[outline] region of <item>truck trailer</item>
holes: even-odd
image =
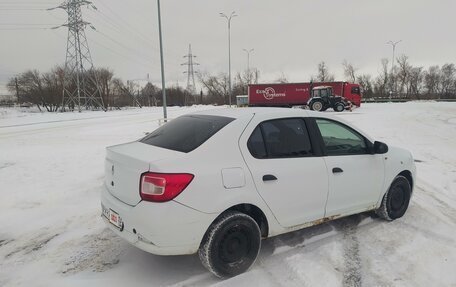
[[[359,107],[361,103],[362,94],[360,85],[346,82],[309,82],[305,83],[286,83],[264,84],[250,84],[248,90],[249,102],[249,106],[259,106],[282,107],[303,106],[307,105],[312,94],[312,90],[319,87],[331,87],[334,95],[339,96]]]

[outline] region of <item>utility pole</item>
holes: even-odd
[[[163,54],[162,35],[161,20],[160,7],[160,0],[157,0],[158,14],[159,34],[160,54],[161,62],[161,66],[162,86],[162,94],[163,108],[164,122],[167,122],[167,117],[166,96],[165,76],[164,71],[164,59]]]
[[[64,76],[64,86],[62,94],[62,112],[67,105],[69,110],[74,110],[75,105],[80,113],[82,107],[95,109],[100,108],[106,111],[103,101],[101,89],[95,72],[85,31],[86,25],[95,30],[95,29],[90,23],[82,20],[81,6],[90,6],[95,9],[97,8],[91,2],[86,0],[67,0],[57,7],[46,10],[63,9],[68,15],[67,23],[51,28],[56,29],[62,27],[68,27],[68,35]]]
[[[394,92],[396,91],[394,77],[394,67],[395,55],[395,51],[396,45],[402,41],[403,40],[400,40],[395,42],[391,41],[390,41],[385,44],[388,44],[392,46],[392,60],[391,73],[392,85],[391,89],[395,90],[394,91]],[[390,91],[389,96],[390,94],[390,102],[392,97],[393,91]]]
[[[231,51],[230,41],[231,43],[230,36],[230,32],[231,22],[232,18],[237,16],[234,11],[230,14],[229,18],[226,14],[222,13],[219,13],[221,17],[223,17],[227,19],[228,29],[228,51],[229,69],[229,106],[231,107],[232,88],[231,85],[231,56],[230,49]]]
[[[248,49],[243,49],[247,54],[247,66],[248,80],[248,84],[252,83],[251,82],[250,66],[249,62],[250,64],[250,53],[254,51],[253,47],[252,49],[246,50]]]
[[[190,43],[189,46],[189,51],[187,55],[183,58],[187,58],[187,62],[180,65],[186,65],[187,67],[187,71],[184,71],[184,74],[187,74],[187,84],[186,89],[193,97],[196,93],[196,89],[194,75],[196,73],[193,66],[196,65],[200,65],[192,60],[197,57],[192,54],[191,45]]]

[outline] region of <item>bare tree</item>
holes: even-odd
[[[357,69],[350,63],[346,60],[344,60],[342,64],[343,66],[345,79],[350,82],[353,83],[355,83],[357,78],[356,75],[356,71]]]
[[[447,97],[453,93],[455,92],[456,69],[454,64],[444,64],[441,69],[440,76],[440,94],[445,97]]]
[[[430,66],[426,72],[424,74],[424,85],[427,91],[428,96],[435,96],[437,93],[439,88],[440,82],[440,70],[439,66]]]
[[[142,88],[141,93],[141,97],[147,101],[148,106],[155,105],[153,106],[157,106],[159,94],[160,89],[156,86],[151,83],[148,83]]]
[[[384,97],[388,94],[388,88],[390,88],[390,92],[392,87],[388,87],[389,82],[388,63],[389,63],[388,59],[384,58],[382,59],[381,60],[381,67],[379,73],[379,74],[375,80],[374,87],[374,92],[377,96]]]
[[[422,67],[413,67],[410,69],[409,80],[409,87],[408,89],[411,95],[413,95],[418,99],[420,99],[421,90],[422,90],[424,76],[423,69]]]
[[[325,62],[323,61],[318,64],[318,70],[317,74],[316,79],[321,82],[332,81],[334,81],[334,75],[330,74],[329,69]]]
[[[56,111],[61,104],[63,84],[63,74],[61,68],[56,68],[50,72],[43,74],[36,70],[29,70],[11,79],[7,85],[8,90],[13,93],[17,93],[19,103],[28,102],[37,106],[40,111],[43,106],[47,111],[52,112]]]
[[[397,83],[399,83],[399,89],[395,89],[398,94],[400,95],[404,95],[404,93],[407,98],[409,95],[408,84],[411,71],[412,67],[409,63],[408,58],[407,56],[403,54],[403,55],[399,56],[397,60],[398,66],[395,77],[396,77],[396,81],[395,82],[397,87]]]
[[[251,70],[246,70],[242,73],[238,73],[236,74],[234,83],[233,92],[235,94],[247,94],[248,85],[254,83],[254,84],[259,82],[258,81],[259,73],[257,69],[249,69]]]
[[[374,94],[374,92],[372,80],[371,76],[367,74],[362,74],[357,77],[356,82],[362,87],[363,91],[363,96],[367,98],[372,98]]]
[[[278,77],[274,82],[277,83],[287,83],[289,82],[286,75],[285,76],[284,72],[281,72],[281,73]]]
[[[224,104],[228,103],[228,94],[229,86],[228,77],[226,74],[222,73],[217,76],[211,75],[207,73],[198,73],[199,80],[203,86],[207,90],[207,94],[209,102],[220,104]]]
[[[100,85],[103,101],[106,107],[107,108],[108,108],[112,105],[111,100],[111,96],[112,80],[114,75],[113,71],[108,68],[99,68],[95,70]]]

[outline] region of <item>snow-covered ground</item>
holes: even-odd
[[[256,264],[249,272],[225,281],[218,280],[203,268],[196,255],[164,257],[148,254],[125,243],[106,229],[100,217],[99,193],[102,186],[105,146],[136,140],[157,127],[162,114],[161,108],[134,109],[119,111],[54,114],[26,113],[9,109],[0,109],[0,286],[278,286],[456,286],[456,103],[413,102],[401,104],[366,104],[351,113],[337,114],[368,132],[379,140],[411,150],[417,162],[418,180],[409,210],[404,217],[393,222],[382,221],[369,214],[362,214],[265,240]],[[187,108],[169,108],[170,118],[196,110],[211,109],[216,107],[199,106]]]

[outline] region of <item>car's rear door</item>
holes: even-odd
[[[259,194],[269,207],[280,224],[286,227],[290,227],[314,221],[323,217],[328,191],[328,175],[324,160],[318,154],[319,149],[314,146],[309,136],[306,121],[302,118],[286,118],[270,119],[256,115],[245,131],[240,140],[240,148],[250,171]]]
[[[329,177],[329,192],[326,210],[325,217],[335,216],[339,216],[374,208],[382,189],[384,180],[384,162],[383,155],[375,154],[371,154],[368,140],[358,132],[343,123],[331,119],[317,118],[315,121],[315,125],[320,133],[325,156],[325,160]]]

